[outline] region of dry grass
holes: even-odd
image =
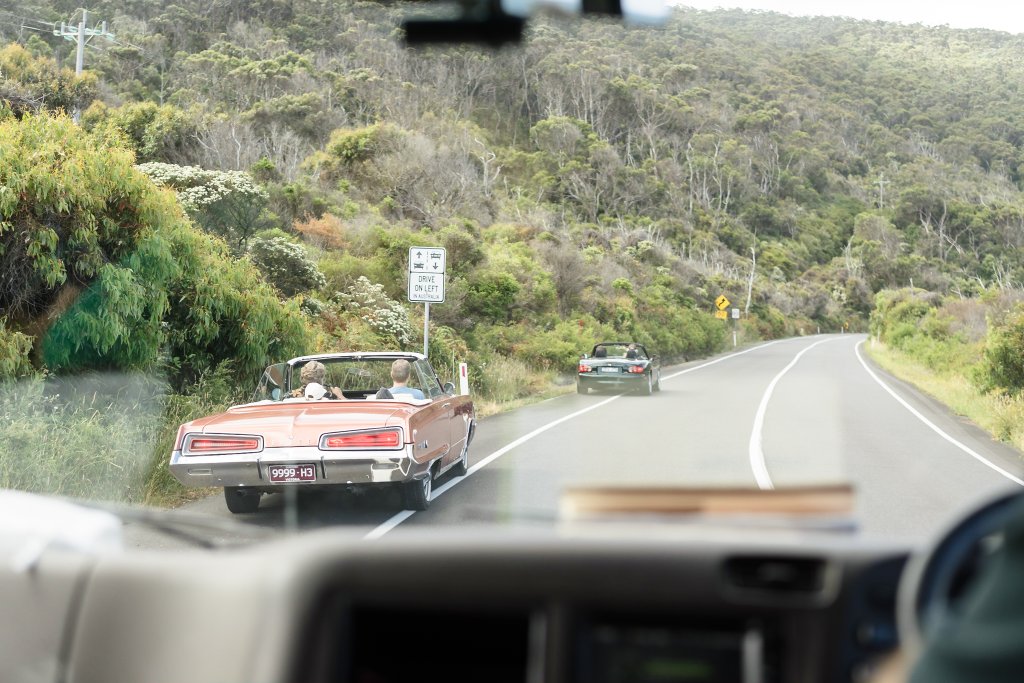
[[[969,419],[997,439],[1024,451],[1024,398],[995,393],[982,393],[967,377],[952,370],[940,373],[916,361],[912,357],[876,341],[865,345],[866,352],[878,365],[894,376],[910,383],[947,406],[954,412]]]

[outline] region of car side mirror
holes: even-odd
[[[588,354],[584,353],[582,355],[581,353],[580,359],[586,359],[589,357]]]
[[[448,382],[443,385],[443,389],[444,393],[450,395],[454,395],[455,391],[455,387],[453,383]]]
[[[276,388],[272,389],[271,394],[272,400],[276,401],[280,399],[281,395],[281,389],[279,388]]]

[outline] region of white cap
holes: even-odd
[[[315,382],[311,382],[306,385],[305,392],[305,398],[317,400],[322,399],[327,393],[326,388],[320,384]]]

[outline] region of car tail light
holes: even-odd
[[[190,434],[185,437],[182,452],[187,455],[198,455],[255,452],[262,450],[262,437],[245,435],[216,435]]]
[[[640,374],[644,372],[644,367],[637,365],[633,365],[628,368],[628,372],[634,374]]]
[[[403,447],[402,433],[400,429],[395,429],[357,431],[326,434],[321,437],[319,446],[321,450],[397,450]]]
[[[591,366],[580,363],[578,367],[578,372],[583,373],[590,372],[594,370]]]

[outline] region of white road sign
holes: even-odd
[[[410,302],[418,302],[439,303],[444,301],[445,297],[444,274],[409,272],[408,298]]]
[[[409,251],[409,273],[445,273],[446,267],[446,249],[438,247],[411,247]]]
[[[409,257],[408,301],[413,302],[438,303],[445,301],[445,285],[446,249],[438,247],[414,247],[409,248]]]

